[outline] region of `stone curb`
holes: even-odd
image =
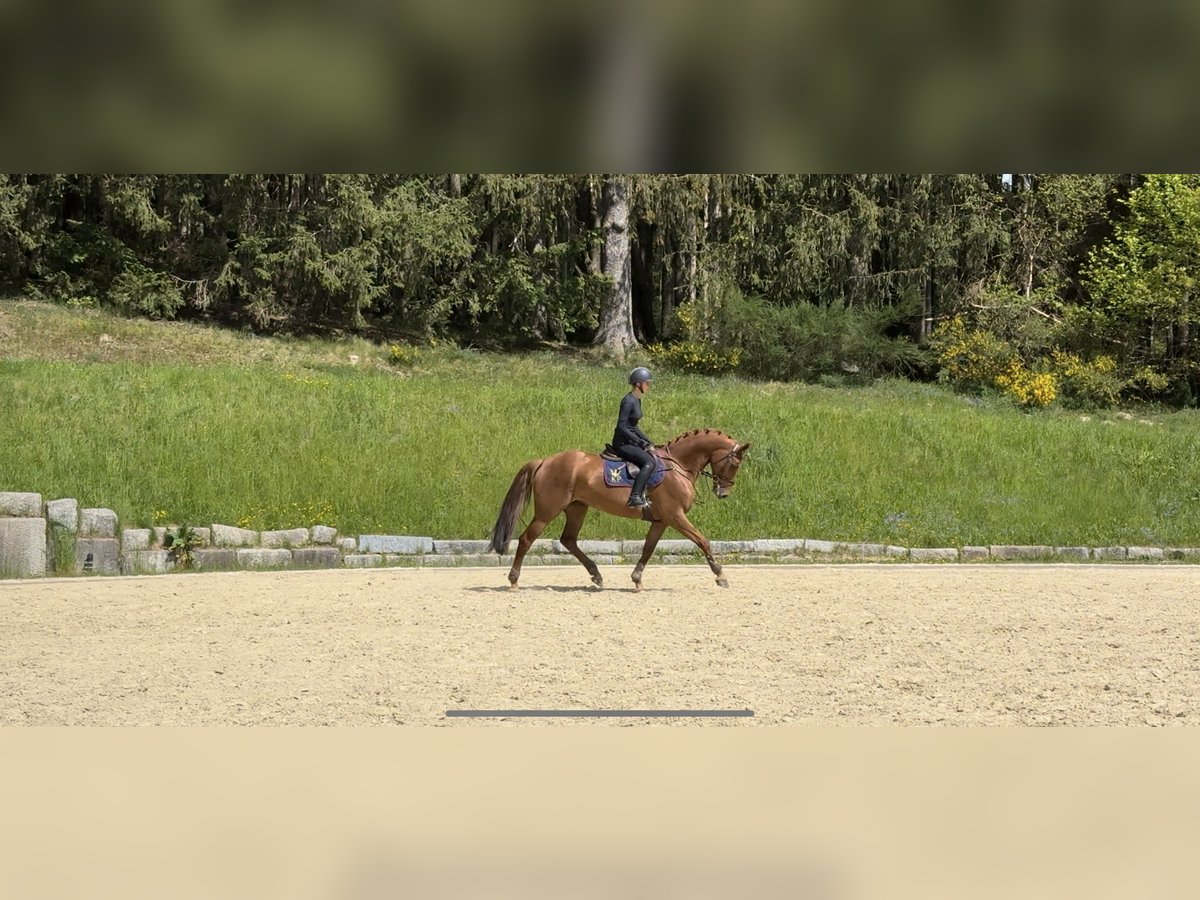
[[[284,567],[293,564],[293,558],[290,550],[273,548],[243,548],[236,550],[236,556],[239,567],[251,569]]]
[[[957,561],[959,558],[959,552],[957,548],[912,548],[910,551],[910,558],[915,561]]]
[[[360,553],[386,553],[405,554],[432,553],[434,549],[432,538],[395,535],[360,535],[358,541],[358,549]]]

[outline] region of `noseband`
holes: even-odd
[[[699,474],[709,478],[714,481],[716,488],[732,488],[734,483],[732,479],[726,479],[722,476],[717,475],[715,471],[717,464],[726,462],[734,457],[736,451],[732,450],[715,462],[710,463],[714,471],[711,473],[702,468]]]

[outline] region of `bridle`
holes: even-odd
[[[729,451],[723,456],[716,460],[711,460],[705,463],[695,474],[673,457],[668,448],[663,447],[665,454],[675,470],[690,476],[689,481],[694,483],[700,475],[706,477],[715,482],[715,488],[722,488],[731,489],[735,481],[716,474],[715,470],[718,464],[724,463],[735,457],[737,447]],[[709,473],[706,469],[711,465],[715,471]]]

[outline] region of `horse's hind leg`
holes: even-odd
[[[532,544],[540,535],[549,523],[549,519],[543,519],[535,515],[535,517],[530,523],[519,538],[518,544],[513,563],[508,576],[510,584],[510,590],[516,590],[523,560]]]
[[[603,579],[594,561],[581,550],[578,545],[578,536],[587,513],[588,509],[587,505],[580,501],[574,501],[566,507],[566,523],[560,541],[583,565],[591,576],[592,583],[603,588]]]
[[[518,545],[513,564],[508,577],[510,584],[510,590],[516,590],[523,560],[534,541],[538,538],[548,525],[552,521],[564,510],[560,502],[552,503],[537,495],[535,490],[534,499],[534,517],[519,539]]]

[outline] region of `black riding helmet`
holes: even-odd
[[[652,377],[650,371],[644,367],[637,367],[629,374],[629,384],[634,385],[643,382],[652,382]]]

